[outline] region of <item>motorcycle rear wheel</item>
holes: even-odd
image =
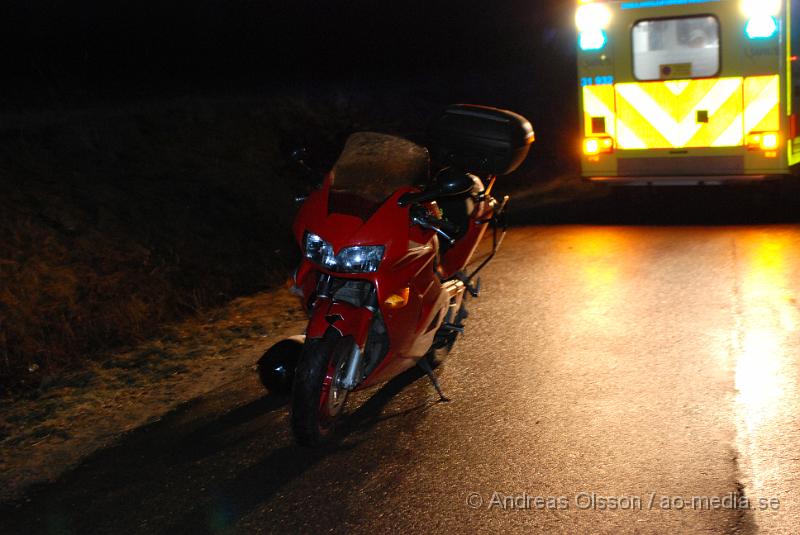
[[[348,392],[347,390],[337,386],[337,380],[342,376],[345,364],[354,344],[352,338],[326,334],[322,339],[307,340],[297,366],[292,394],[291,411],[291,426],[297,443],[306,446],[318,446],[330,440],[343,412]]]

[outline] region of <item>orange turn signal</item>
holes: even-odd
[[[392,309],[398,309],[402,308],[406,306],[408,302],[410,291],[410,287],[405,287],[407,288],[402,289],[399,293],[390,295],[384,302],[387,308]]]
[[[750,132],[747,137],[747,148],[750,150],[756,150],[773,151],[777,149],[779,144],[779,136],[778,132]]]
[[[583,145],[583,150],[584,154],[591,156],[603,153],[610,153],[613,151],[614,143],[612,138],[607,136],[602,136],[600,137],[593,137],[585,138]]]
[[[777,149],[778,145],[778,134],[774,132],[767,132],[762,135],[761,142],[761,150],[773,150]]]

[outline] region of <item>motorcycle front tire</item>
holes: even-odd
[[[352,338],[329,334],[319,339],[306,340],[296,370],[292,392],[291,409],[291,425],[294,436],[298,444],[311,447],[320,446],[330,440],[343,413],[348,391],[335,387],[335,377],[352,349]]]

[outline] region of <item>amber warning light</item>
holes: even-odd
[[[605,137],[592,137],[584,139],[583,148],[584,155],[593,156],[603,153],[610,153],[613,151],[614,143],[611,137],[603,136]]]
[[[770,151],[778,148],[779,140],[778,132],[755,132],[749,134],[747,138],[747,148],[751,150],[759,150]]]

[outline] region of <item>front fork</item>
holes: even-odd
[[[334,301],[329,297],[318,297],[312,307],[306,334],[306,339],[322,338],[332,328],[340,337],[351,337],[353,341],[353,347],[347,357],[347,362],[343,367],[337,366],[342,372],[333,378],[338,387],[353,391],[363,379],[364,363],[364,350],[371,326],[374,313],[369,307],[358,307],[345,302]]]

